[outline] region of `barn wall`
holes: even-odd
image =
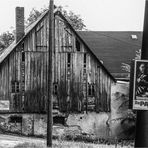
[[[15,48],[14,52],[12,52],[10,56],[6,59],[4,61],[1,65],[0,72],[0,79],[1,83],[0,90],[0,96],[1,96],[0,100],[3,101],[10,101],[8,102],[9,106],[9,108],[11,111],[14,107],[16,111],[17,109],[18,111],[17,103],[18,103],[16,99],[15,98],[15,94],[11,93],[12,91],[12,82],[18,81],[16,82],[20,83],[20,53],[15,51],[17,50]],[[4,112],[5,111],[5,107],[0,109],[2,110],[2,112],[4,108]],[[20,92],[18,92],[17,94],[19,97]],[[3,105],[0,106],[3,107]]]
[[[37,25],[29,34],[25,39],[24,43],[25,61],[25,71],[24,69],[25,77],[25,90],[24,94],[25,102],[25,106],[24,110],[28,112],[38,112],[42,113],[46,111],[47,93],[47,74],[48,68],[47,70],[48,64],[48,33],[47,35],[48,29],[48,17],[46,16],[42,21],[37,24]]]
[[[45,112],[46,108],[46,104],[47,96],[46,98],[47,86],[47,73],[48,49],[47,44],[48,46],[48,40],[47,36],[48,29],[47,22],[48,18],[44,18],[27,36],[17,47],[4,61],[1,65],[0,70],[0,78],[1,82],[0,91],[0,100],[8,100],[9,108],[9,109],[3,111],[19,112]],[[16,87],[18,87],[18,88],[17,92],[11,89],[16,89]],[[2,112],[4,108],[0,108]],[[18,83],[18,86],[14,85]],[[13,85],[12,83],[16,83]]]
[[[106,111],[106,112],[110,111],[110,107],[111,83],[113,82],[101,65],[98,61],[81,41],[70,28],[69,25],[64,22],[63,21],[59,16],[56,16],[55,25],[55,37],[54,70],[54,83],[58,85],[58,89],[62,91],[60,91],[54,96],[55,100],[58,100],[58,98],[62,98],[60,101],[60,107],[62,111],[66,111],[68,112],[69,110],[74,111],[94,111],[94,110],[98,112],[101,111]],[[92,89],[92,86],[94,90],[91,90],[93,94],[89,95],[89,86],[90,84]],[[80,45],[79,44],[80,48],[78,51],[76,41],[78,41]],[[85,60],[85,55],[86,57],[86,63]],[[70,61],[69,59],[70,56]]]

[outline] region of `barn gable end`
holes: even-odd
[[[114,78],[112,76],[103,65],[96,57],[60,12],[55,12],[55,49],[53,53],[54,60],[53,63],[53,105],[54,109],[57,109],[62,112],[73,112],[94,111],[98,112],[103,111],[109,112],[110,110],[111,85],[114,81]],[[8,112],[37,113],[46,113],[47,96],[47,92],[48,60],[48,34],[49,30],[48,25],[49,22],[48,11],[43,14],[39,20],[31,25],[23,38],[17,43],[13,42],[11,46],[4,50],[4,51],[0,56],[0,77],[1,81],[0,92],[0,101],[9,101],[9,108]],[[0,109],[2,112],[6,110]]]

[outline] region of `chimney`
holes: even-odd
[[[24,7],[16,7],[15,11],[16,15],[16,38],[15,36],[16,40],[16,43],[23,37],[25,33],[24,32]]]

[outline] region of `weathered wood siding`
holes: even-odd
[[[48,17],[46,16],[42,21],[38,23],[36,27],[31,31],[25,40],[24,44],[25,58],[25,97],[25,106],[24,110],[28,112],[44,112],[46,111],[47,93],[47,80],[48,54]]]
[[[100,63],[98,61],[85,46],[81,41],[70,28],[68,24],[67,24],[58,16],[56,16],[55,23],[55,38],[54,71],[54,83],[58,84],[59,89],[58,94],[54,97],[60,102],[59,105],[61,111],[88,111],[106,111],[106,112],[110,111],[110,92],[112,80],[105,71],[102,67]],[[92,95],[89,95],[89,85],[90,85],[95,89],[90,91],[94,91]],[[76,48],[76,40],[78,40],[80,44],[80,49],[79,52]],[[86,54],[86,62],[85,64],[84,60]],[[69,58],[70,55],[70,64],[68,59]],[[86,65],[86,67],[83,66]]]
[[[97,112],[102,111],[110,111],[111,84],[113,81],[103,68],[96,58],[83,43],[79,37],[73,32],[67,23],[60,17],[57,14],[55,17],[55,50],[53,53],[54,60],[53,63],[53,97],[54,105],[53,107],[58,109],[63,112],[70,112],[93,111]],[[45,16],[31,31],[17,47],[3,62],[0,66],[0,79],[1,83],[0,90],[0,100],[10,100],[10,112],[36,112],[40,113],[42,112],[46,112],[47,95],[48,57],[48,16]],[[13,92],[13,84],[15,84],[15,92]],[[17,89],[19,83],[19,90]]]
[[[5,60],[0,66],[0,81],[1,79],[0,92],[1,100],[10,100],[10,112],[45,112],[46,110],[46,105],[47,99],[46,95],[47,91],[47,78],[48,44],[48,25],[47,20],[48,22],[48,17],[46,16],[26,37],[17,47]],[[19,92],[12,92],[12,82],[16,82],[14,81],[19,82]],[[24,56],[25,60],[22,59],[22,52],[24,52]]]

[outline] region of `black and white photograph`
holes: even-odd
[[[0,3],[0,101],[0,148],[144,148],[148,147],[148,45],[148,0],[1,0]]]

